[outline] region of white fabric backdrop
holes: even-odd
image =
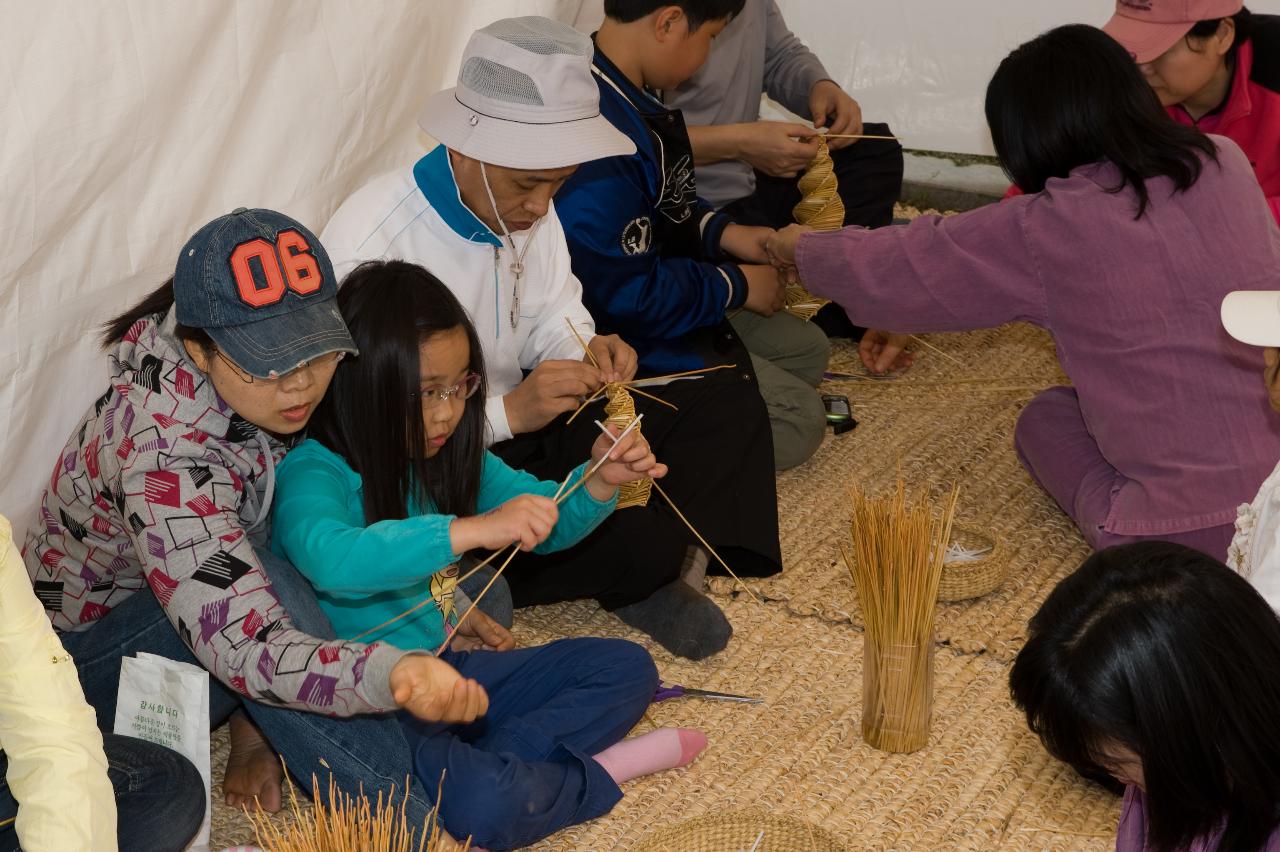
[[[99,324],[168,277],[182,243],[198,225],[237,206],[277,207],[319,231],[340,200],[374,173],[415,159],[425,141],[416,129],[415,113],[428,94],[452,83],[466,37],[475,28],[506,14],[546,14],[592,28],[602,0],[50,0],[0,0],[0,292],[0,513],[11,515],[19,537],[66,435],[87,404],[102,391],[107,371],[93,341]],[[890,122],[910,147],[973,152],[989,151],[980,105],[987,78],[1008,48],[1034,33],[1073,18],[1100,24],[1112,6],[1107,0],[1003,2],[780,0],[791,27],[821,55],[834,77],[859,98],[868,116]],[[1280,0],[1253,4],[1258,11],[1280,11]]]

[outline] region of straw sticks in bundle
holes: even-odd
[[[291,805],[291,820],[282,830],[262,811],[244,810],[254,829],[256,845],[266,852],[468,852],[470,839],[460,843],[453,840],[439,825],[438,816],[440,797],[438,792],[435,806],[421,827],[409,827],[405,810],[408,794],[408,778],[403,799],[397,804],[394,788],[384,801],[381,791],[373,803],[362,792],[354,797],[339,790],[334,780],[330,778],[327,800],[322,797],[317,779],[312,775],[313,807],[311,814],[304,813],[299,804],[296,790],[286,771]]]
[[[958,496],[955,485],[939,507],[925,497],[909,497],[900,476],[892,496],[874,499],[856,486],[852,493],[852,553],[843,553],[858,593],[865,623],[862,732],[865,740],[874,747],[891,752],[912,752],[927,745],[932,704],[932,672],[934,629],[938,589]]]

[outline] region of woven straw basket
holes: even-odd
[[[637,852],[749,852],[759,839],[755,852],[845,852],[846,847],[829,832],[798,819],[759,812],[730,812],[690,820],[656,831],[643,839],[633,849]]]
[[[956,523],[953,528],[951,541],[967,549],[991,549],[985,555],[974,560],[944,564],[939,584],[938,600],[945,602],[961,601],[985,595],[997,589],[1006,579],[1010,564],[1008,549],[1001,540],[978,528]]]

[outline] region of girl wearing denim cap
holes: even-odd
[[[618,484],[666,474],[640,435],[599,435],[587,460],[568,475],[570,486],[592,476],[557,504],[558,484],[509,467],[485,447],[485,370],[482,345],[467,313],[447,287],[419,265],[396,261],[364,263],[346,277],[338,301],[362,354],[340,366],[304,441],[281,464],[272,545],[310,580],[338,635],[390,641],[402,647],[436,649],[452,635],[464,607],[454,597],[460,555],[474,549],[496,550],[516,542],[525,551],[546,552],[573,546],[615,510]],[[665,728],[623,741],[653,698],[658,673],[645,649],[618,639],[575,638],[515,651],[511,634],[476,610],[469,615],[441,657],[486,688],[492,702],[488,715],[470,725],[406,725],[418,779],[432,789],[446,769],[440,815],[446,829],[457,837],[470,836],[484,848],[527,846],[561,828],[603,815],[621,798],[620,781],[690,762],[707,742],[701,731]],[[522,570],[518,555],[507,572]]]
[[[388,791],[410,774],[409,749],[392,712],[401,708],[426,721],[472,722],[487,708],[485,691],[440,661],[380,642],[365,644],[336,640],[305,581],[266,548],[266,523],[275,489],[275,465],[315,411],[341,358],[356,351],[335,304],[337,286],[327,254],[314,235],[299,223],[275,211],[238,209],[205,225],[183,247],[172,279],[104,327],[110,380],[71,433],[43,493],[39,521],[28,533],[24,556],[35,592],[74,658],[88,699],[104,731],[113,726],[121,657],[143,651],[201,665],[211,672],[210,715],[214,726],[232,717],[233,752],[223,784],[228,803],[280,808],[280,764],[258,728],[309,788],[311,774],[332,774],[345,790]],[[412,786],[409,818],[420,822],[430,807],[421,785]]]

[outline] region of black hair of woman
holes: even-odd
[[[171,310],[175,302],[173,279],[171,278],[120,314],[104,323],[101,328],[99,342],[102,349],[108,349],[123,339],[133,325],[139,321],[152,316],[162,315]],[[178,340],[196,342],[205,352],[213,352],[215,345],[207,333],[202,329],[187,326],[177,323],[175,330]]]
[[[422,266],[401,261],[375,261],[362,264],[345,277],[336,301],[361,354],[340,363],[328,391],[309,424],[307,434],[343,457],[362,478],[368,523],[409,517],[410,507],[431,504],[442,514],[470,515],[475,513],[484,455],[486,421],[483,352],[472,323],[453,293]],[[459,328],[466,332],[471,371],[481,376],[479,389],[465,401],[465,412],[448,441],[434,457],[425,456],[426,439],[420,388],[420,345],[435,335]]]
[[[1224,58],[1229,64],[1233,64],[1240,45],[1249,39],[1253,33],[1255,22],[1252,14],[1246,6],[1230,17],[1204,20],[1197,22],[1185,36],[1186,44],[1191,50],[1199,52],[1203,40],[1217,33],[1224,21],[1231,21],[1234,28],[1234,38],[1232,44]]]
[[[1116,193],[1130,186],[1139,198],[1135,218],[1141,218],[1151,200],[1145,180],[1167,176],[1178,191],[1186,190],[1200,177],[1204,159],[1218,160],[1212,140],[1197,130],[1171,122],[1126,50],[1098,28],[1077,24],[1055,28],[1018,47],[1000,63],[986,91],[985,112],[996,152],[1007,175],[1025,193],[1041,192],[1050,178],[1064,178],[1076,167],[1109,160],[1120,171],[1121,183],[1108,189]]]
[[[1028,641],[1016,659],[1010,677],[1012,697],[1050,753],[1084,773],[1116,772],[1118,752],[1134,754],[1141,764],[1150,850],[1162,852],[1189,848],[1191,842],[1223,829],[1219,850],[1261,849],[1280,819],[1280,619],[1248,582],[1218,561],[1195,550],[1169,542],[1144,542],[1097,551],[1051,593],[1030,623]]]

